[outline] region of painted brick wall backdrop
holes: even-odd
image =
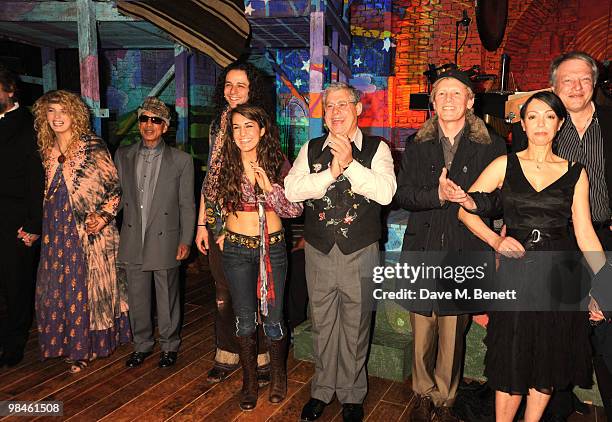
[[[351,6],[351,29],[354,37],[391,38],[394,53],[392,73],[388,78],[388,106],[392,115],[393,137],[403,136],[410,132],[403,129],[416,129],[426,120],[426,112],[408,110],[410,93],[426,92],[427,82],[423,75],[428,63],[439,65],[454,62],[455,22],[461,18],[464,9],[472,20],[465,44],[457,59],[461,68],[479,65],[484,73],[498,74],[501,53],[510,54],[512,77],[510,83],[511,89],[531,90],[548,86],[548,68],[551,60],[560,53],[576,49],[587,51],[600,61],[612,58],[612,26],[611,22],[612,0],[509,0],[508,22],[504,38],[498,50],[493,52],[486,51],[480,42],[476,25],[474,1],[448,0],[393,0],[388,11],[388,1],[374,0],[355,0]],[[374,69],[356,69],[352,69],[379,76],[380,72]],[[460,44],[463,39],[464,29],[460,28]]]

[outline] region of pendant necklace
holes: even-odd
[[[592,115],[591,117],[589,117],[582,128],[583,129],[579,131],[580,138],[581,137],[585,134],[586,130],[590,124],[592,119]],[[577,126],[576,129],[578,129]],[[581,134],[583,135],[580,135]]]
[[[63,164],[66,160],[66,156],[62,150],[60,144],[60,143],[58,140],[57,144],[60,154],[57,158],[57,160],[59,164]],[[66,149],[66,151],[67,153],[69,149],[72,144],[72,140],[68,145]]]

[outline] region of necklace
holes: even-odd
[[[584,133],[591,122],[592,118],[592,117],[593,116],[589,117],[582,128],[579,132],[582,133]]]
[[[64,152],[62,151],[59,140],[57,142],[58,150],[60,151],[60,155],[57,158],[57,160],[59,164],[63,164],[66,160],[66,156]],[[73,142],[72,140],[68,145],[65,151],[67,153],[71,146]]]

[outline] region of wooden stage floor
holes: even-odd
[[[204,266],[198,271],[189,272],[186,283],[184,323],[182,333],[182,343],[177,364],[169,369],[157,368],[158,350],[139,368],[127,369],[124,362],[132,350],[130,345],[123,345],[110,357],[92,362],[89,367],[79,374],[70,374],[66,363],[59,359],[39,361],[37,338],[34,330],[28,343],[24,360],[17,368],[0,369],[0,400],[21,400],[25,401],[56,400],[64,402],[64,418],[43,417],[35,420],[104,421],[245,421],[298,421],[302,406],[310,397],[310,381],[313,375],[313,364],[294,360],[291,352],[288,361],[288,398],[279,405],[273,405],[267,401],[268,388],[261,389],[256,410],[242,413],[238,405],[238,396],[241,385],[241,370],[235,371],[228,380],[216,386],[206,383],[206,375],[214,359],[214,338],[213,317],[214,295],[210,276]],[[367,421],[408,421],[414,398],[409,382],[401,383],[369,377],[369,392],[365,404]],[[585,416],[574,414],[570,422],[605,421],[602,408],[591,408],[590,414]],[[341,421],[341,405],[336,400],[326,408],[321,421]],[[11,417],[0,420],[33,420],[33,417]]]

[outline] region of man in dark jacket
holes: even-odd
[[[44,184],[44,175],[40,157],[37,148],[32,119],[28,111],[16,102],[16,78],[10,71],[0,65],[0,155],[4,160],[0,170],[0,275],[0,289],[7,306],[7,317],[0,321],[0,345],[2,352],[0,359],[0,366],[16,366],[23,358],[23,353],[32,320],[32,306],[35,256],[32,246],[41,233],[42,204]]]
[[[598,67],[594,59],[586,53],[574,51],[559,56],[552,62],[550,78],[552,89],[560,98],[568,111],[568,116],[557,136],[553,149],[556,154],[565,159],[582,163],[586,169],[589,180],[589,199],[593,226],[604,250],[611,251],[612,247],[612,109],[594,104],[593,99],[594,87],[598,77]],[[594,362],[599,388],[608,419],[612,421],[612,324],[605,322],[594,328],[593,343],[595,351]],[[571,388],[565,391],[556,391],[548,405],[547,414],[563,421],[574,411]],[[513,137],[512,150],[517,152],[527,148],[527,138],[519,123],[512,126]]]
[[[431,100],[437,115],[427,121],[406,146],[398,179],[398,189],[394,200],[404,208],[412,212],[404,238],[403,251],[444,251],[455,252],[488,250],[487,246],[464,227],[457,218],[458,206],[451,180],[466,191],[490,162],[498,156],[505,154],[505,144],[500,137],[490,134],[482,120],[475,116],[472,110],[474,99],[471,82],[465,73],[455,70],[450,70],[439,77],[432,89]],[[412,387],[419,399],[411,414],[411,420],[415,422],[431,421],[433,411],[439,421],[458,421],[451,411],[457,391],[461,369],[465,330],[469,321],[469,314],[449,315],[439,309],[435,302],[430,302],[428,306],[410,314],[414,339],[413,344]]]

